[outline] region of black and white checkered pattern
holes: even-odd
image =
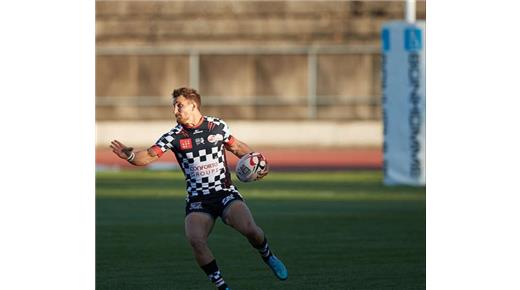
[[[186,175],[187,186],[186,189],[191,196],[206,195],[216,191],[225,190],[225,184],[227,168],[225,167],[224,146],[222,145],[200,150],[188,152],[184,154],[180,153],[177,153],[178,160],[182,160],[181,165]],[[209,168],[204,171],[201,167],[205,166]],[[209,174],[205,174],[205,172],[209,172]]]
[[[165,152],[168,150],[172,150],[173,148],[173,141],[177,138],[179,138],[175,135],[177,135],[181,132],[183,128],[181,125],[178,125],[172,129],[168,132],[162,135],[161,138],[154,144],[157,146],[163,151],[161,152]]]
[[[231,136],[231,132],[227,124],[223,121],[217,118],[211,117],[205,117],[204,123],[195,130],[185,129],[180,124],[161,137],[155,144],[164,152],[171,149],[175,154],[177,159],[185,175],[187,184],[186,189],[189,196],[207,195],[220,191],[237,191],[235,187],[231,184],[230,176],[225,160],[224,143],[228,142]],[[192,139],[192,149],[186,150],[179,149],[179,140],[183,139]],[[219,134],[223,137],[218,142],[212,143],[207,140],[209,136]],[[205,142],[200,144],[194,140],[201,137]],[[196,130],[198,134],[193,134]]]
[[[227,142],[229,139],[231,135],[231,131],[227,123],[220,119],[215,117],[207,116],[206,119],[209,122],[213,123],[223,132],[224,142]]]

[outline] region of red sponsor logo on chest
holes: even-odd
[[[185,138],[187,139],[180,139],[180,146],[181,150],[185,150],[192,149],[192,140],[189,138]]]

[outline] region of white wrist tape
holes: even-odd
[[[132,162],[135,158],[135,154],[133,151],[127,159],[127,161]]]

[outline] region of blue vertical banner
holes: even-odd
[[[381,32],[382,60],[382,98],[384,141],[383,147],[384,155],[383,167],[384,171],[384,183],[388,185],[395,185],[400,184],[421,186],[426,184],[426,131],[425,116],[426,110],[425,45],[425,21],[420,21],[413,23],[398,21],[394,21],[384,24]]]

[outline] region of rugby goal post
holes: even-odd
[[[408,1],[405,12],[406,21],[392,21],[384,24],[381,31],[382,65],[382,98],[384,143],[383,144],[383,156],[384,184],[389,185],[401,184],[422,186],[426,183],[425,171],[426,167],[426,134],[425,115],[426,111],[425,60],[425,21],[415,21],[415,1]]]

